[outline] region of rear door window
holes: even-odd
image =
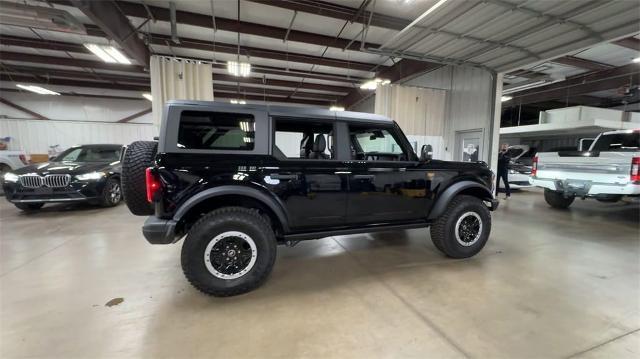
[[[255,141],[255,120],[253,114],[195,111],[183,111],[180,118],[177,147],[185,149],[198,149],[241,150],[253,150]]]

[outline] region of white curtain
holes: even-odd
[[[150,60],[151,88],[151,94],[153,99],[152,106],[152,115],[154,125],[159,127],[161,121],[164,104],[169,100],[198,100],[213,101],[212,65],[194,61],[158,56],[152,56]]]

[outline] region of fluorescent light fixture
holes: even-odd
[[[391,82],[390,80],[386,79],[375,78],[375,79],[366,82],[362,84],[361,83],[360,89],[373,90],[375,90],[379,84],[384,85],[390,84]]]
[[[110,63],[131,64],[131,61],[117,49],[112,46],[99,45],[90,43],[87,43],[83,45],[98,57],[105,62]]]
[[[529,82],[520,85],[516,84],[513,85],[515,86],[509,86],[509,88],[503,90],[503,95],[505,95],[520,91],[537,87],[546,85],[554,81],[555,80],[549,78],[547,79],[542,79],[537,81]]]
[[[229,73],[235,76],[247,77],[250,75],[251,69],[251,64],[249,63],[244,62],[228,61],[227,65],[227,69]]]
[[[510,96],[501,96],[501,102],[504,102],[509,101],[513,98]]]
[[[330,109],[330,111],[345,111],[345,108],[341,106],[331,106]]]
[[[123,54],[117,49],[116,48],[112,46],[107,46],[109,47],[103,47],[107,54],[108,54],[113,58],[119,63],[124,64],[131,64],[131,61]]]
[[[235,99],[231,99],[230,102],[232,104],[239,104],[243,105],[247,103],[246,102],[245,100]]]
[[[151,101],[153,100],[152,95],[148,93],[143,93],[142,96],[148,100]]]
[[[383,85],[387,85],[391,83],[391,81],[387,79],[384,80],[380,83]]]
[[[631,62],[636,63],[640,63],[640,57],[637,57],[631,60],[633,61]]]
[[[16,86],[19,88],[32,92],[43,95],[60,95],[60,93],[49,90],[38,86],[17,84]]]

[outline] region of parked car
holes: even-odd
[[[532,174],[530,181],[532,185],[544,188],[545,201],[551,206],[557,208],[568,208],[573,202],[576,197],[584,199],[591,198],[606,202],[614,202],[620,200],[625,196],[640,196],[640,129],[638,130],[620,130],[601,133],[591,145],[588,151],[564,151],[539,153],[534,160]]]
[[[250,105],[242,106],[212,102],[172,101],[166,105],[158,142],[135,141],[127,148],[123,161],[123,191],[126,203],[133,214],[148,216],[141,231],[151,244],[171,244],[186,236],[182,249],[182,270],[191,284],[204,293],[217,296],[230,296],[253,290],[266,280],[274,265],[277,244],[295,245],[298,241],[340,235],[389,230],[431,227],[431,237],[436,247],[451,258],[465,258],[477,254],[488,241],[491,225],[490,210],[496,209],[498,204],[492,193],[494,175],[485,163],[446,162],[430,159],[428,146],[424,146],[419,160],[399,126],[393,121],[379,115],[312,109]]]
[[[74,146],[64,151],[50,162],[31,165],[5,174],[3,186],[7,200],[15,205],[19,209],[27,211],[40,209],[45,203],[62,202],[88,202],[108,206],[116,206],[121,200],[122,196],[120,182],[121,167],[120,162],[120,154],[122,150],[122,145],[110,144]]]
[[[511,160],[508,167],[509,171],[509,183],[511,188],[515,189],[527,187],[531,187],[529,180],[533,158],[536,153],[536,148],[533,148],[527,145],[511,145],[507,150]]]
[[[1,150],[0,153],[0,176],[4,176],[4,174],[13,170],[19,169],[29,164],[27,156],[25,152],[21,151]]]

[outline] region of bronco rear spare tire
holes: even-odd
[[[154,212],[153,206],[147,201],[146,196],[145,169],[151,166],[157,152],[157,142],[153,141],[137,141],[130,144],[127,148],[123,159],[121,181],[123,197],[128,208],[135,215],[152,215]]]

